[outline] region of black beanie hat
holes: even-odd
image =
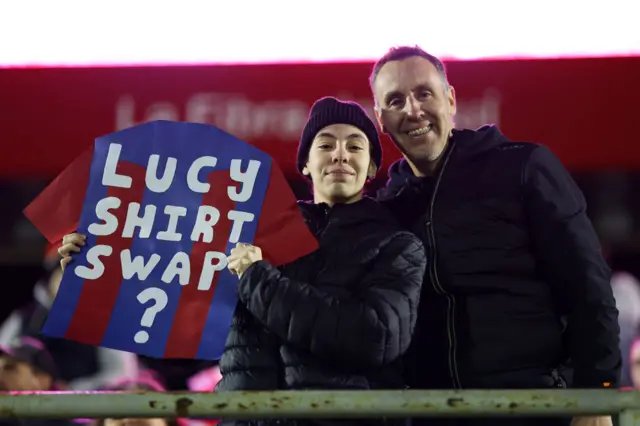
[[[311,144],[319,131],[328,126],[334,124],[349,124],[354,126],[361,130],[368,138],[371,148],[371,159],[379,169],[382,161],[382,150],[377,130],[374,124],[365,111],[358,103],[349,101],[342,101],[332,97],[323,97],[315,102],[311,109],[300,139],[297,155],[297,169],[301,173],[306,164]]]

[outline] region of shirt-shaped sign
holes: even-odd
[[[316,249],[317,242],[304,223],[292,192],[278,167],[269,155],[213,126],[203,124],[156,121],[137,126],[96,139],[93,149],[76,160],[25,210],[25,214],[52,243],[74,230],[87,236],[86,244],[66,268],[59,290],[43,330],[46,335],[162,358],[218,359],[222,353],[237,300],[236,291],[238,278],[226,269],[226,256],[237,242],[251,243],[261,247],[265,259],[275,264],[287,263]]]

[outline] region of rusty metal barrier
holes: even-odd
[[[156,418],[160,417],[250,419],[283,418],[389,418],[463,416],[467,417],[585,415],[620,415],[620,426],[640,425],[640,392],[609,390],[559,390],[480,390],[446,391],[413,390],[405,391],[295,391],[202,393],[112,392],[6,392],[0,394],[0,418]]]

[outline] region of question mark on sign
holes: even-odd
[[[144,290],[138,294],[137,299],[143,305],[153,299],[154,304],[146,308],[141,320],[141,325],[144,327],[151,327],[157,314],[163,310],[167,305],[168,299],[166,292],[158,288],[152,287]],[[149,339],[149,333],[144,330],[139,330],[134,337],[134,341],[139,344],[146,343]]]

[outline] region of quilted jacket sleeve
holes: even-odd
[[[288,279],[275,267],[265,261],[255,262],[243,275],[239,285],[239,297],[252,314],[283,340],[328,360],[361,367],[373,367],[387,364],[401,356],[408,348],[416,321],[420,292],[426,266],[426,259],[423,246],[415,236],[405,233],[395,237],[382,249],[369,273],[364,277],[358,291],[346,296],[338,297],[309,284]]]
[[[274,334],[270,332],[255,318],[250,314],[242,304],[238,302],[226,341],[224,352],[219,362],[219,366],[222,377],[216,386],[216,391],[244,391],[273,390],[279,388],[278,373],[280,339]]]

